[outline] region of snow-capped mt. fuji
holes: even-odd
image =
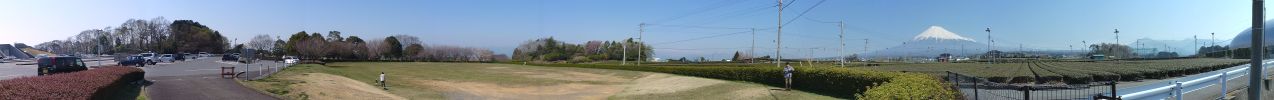
[[[987,49],[988,45],[984,43],[977,42],[971,38],[965,37],[947,30],[940,26],[930,26],[930,27],[916,36],[912,40],[906,41],[900,45],[890,47],[883,49],[870,52],[865,56],[870,57],[933,57],[943,53],[949,53],[958,56],[966,56],[984,53]],[[997,46],[993,49],[1002,51],[1007,49]]]
[[[943,40],[959,40],[974,41],[973,39],[961,36],[952,32],[948,31],[944,28],[940,26],[930,26],[929,28],[920,34],[914,37],[913,40],[928,40],[932,39]]]

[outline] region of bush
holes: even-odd
[[[80,99],[78,100],[113,98],[126,94],[128,86],[133,82],[143,80],[144,76],[144,70],[132,67],[117,67],[105,67],[71,73],[57,74],[47,76],[27,77],[5,80],[0,80],[0,97],[7,99],[31,99],[42,100],[65,99]]]
[[[841,98],[853,98],[874,100],[890,98],[899,99],[936,99],[940,100],[957,99],[956,92],[933,77],[925,74],[880,71],[858,68],[810,67],[800,67],[793,76],[793,88],[814,93]],[[594,68],[627,70],[657,72],[729,80],[754,82],[779,87],[784,86],[781,68],[773,67],[707,67],[697,66],[693,67],[687,66],[653,67],[587,64],[534,64],[532,65],[567,67]]]

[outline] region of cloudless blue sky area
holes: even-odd
[[[592,40],[617,40],[637,36],[640,23],[646,23],[644,39],[655,47],[656,57],[664,58],[705,56],[714,59],[724,59],[736,51],[746,52],[751,47],[752,35],[747,28],[756,28],[757,53],[761,55],[773,55],[777,16],[776,0],[414,0],[392,1],[262,0],[222,0],[200,1],[170,0],[7,0],[0,3],[0,43],[24,43],[32,45],[48,41],[65,39],[84,30],[118,26],[128,19],[149,19],[162,16],[169,20],[193,20],[208,26],[241,43],[256,35],[286,36],[300,31],[315,32],[340,31],[347,36],[358,36],[368,39],[403,34],[418,36],[428,45],[450,45],[489,48],[499,53],[508,54],[520,43],[537,38],[549,37],[577,44]],[[986,43],[985,27],[992,27],[997,46],[1024,45],[1028,48],[1066,50],[1069,45],[1082,46],[1080,41],[1099,42],[1115,42],[1113,29],[1120,28],[1120,43],[1130,43],[1136,39],[1179,40],[1192,39],[1196,34],[1201,39],[1211,38],[1208,33],[1216,33],[1217,40],[1228,40],[1250,25],[1250,1],[1232,0],[1002,0],[784,0],[792,3],[783,12],[784,29],[783,36],[784,56],[834,56],[839,43],[836,24],[815,21],[845,21],[847,53],[862,53],[864,39],[870,39],[868,49],[877,50],[896,45],[909,40],[930,26],[941,26],[953,32]],[[824,48],[811,50],[802,48]]]

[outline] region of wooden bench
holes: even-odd
[[[234,74],[235,67],[221,67],[221,77],[224,78],[234,78],[235,76],[235,72]]]

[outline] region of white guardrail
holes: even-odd
[[[1120,95],[1123,99],[1132,100],[1166,99],[1171,98],[1175,98],[1175,100],[1181,100],[1183,95],[1200,89],[1206,88],[1206,86],[1220,84],[1222,89],[1227,89],[1226,81],[1235,80],[1236,78],[1248,75],[1248,71],[1250,64],[1244,64],[1246,65],[1234,66],[1239,68],[1221,73],[1210,75],[1195,79],[1182,81],[1180,80],[1176,81],[1171,85],[1167,85],[1143,91],[1138,91]],[[1274,61],[1266,60],[1268,61],[1263,62],[1264,67],[1261,69],[1270,70],[1271,65]],[[1217,80],[1222,77],[1227,77],[1223,80]],[[1220,81],[1217,83],[1210,83],[1209,82]],[[1224,90],[1220,93],[1225,94]],[[1202,83],[1209,83],[1208,85]],[[1272,73],[1263,73],[1268,74]]]

